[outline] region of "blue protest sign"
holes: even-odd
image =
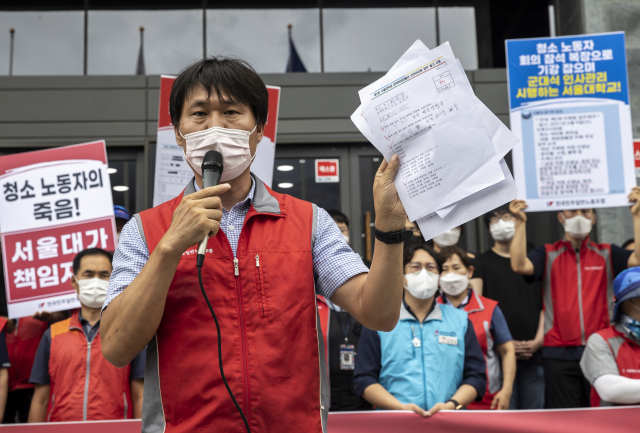
[[[628,204],[627,195],[635,184],[627,70],[624,32],[615,33],[515,40],[506,41],[511,130],[522,140],[513,150],[514,174],[520,197],[528,202],[528,211],[624,206]]]

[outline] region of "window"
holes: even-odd
[[[10,48],[9,37],[9,29],[14,27],[13,75],[83,75],[84,13],[79,11],[69,12],[9,12],[1,11],[0,16],[0,28],[2,32],[0,39],[0,75],[8,75],[9,71],[8,61]]]
[[[194,61],[203,57],[202,10],[172,10],[170,11],[89,11],[88,24],[88,75],[135,75],[140,45],[140,26],[144,27],[144,53],[146,75],[177,73]],[[78,52],[82,55],[82,49]]]

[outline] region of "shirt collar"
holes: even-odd
[[[425,322],[431,319],[435,319],[437,320],[440,318],[436,316],[430,317],[435,311],[439,312],[439,308],[436,297],[434,299],[431,308],[424,320]],[[415,319],[418,320],[416,316],[413,312],[410,307],[406,302],[404,298],[404,294],[403,292],[402,307],[404,308],[405,312]],[[400,319],[407,318],[409,317],[401,311],[401,315]]]
[[[248,194],[245,198],[245,199],[238,203],[238,204],[234,205],[234,207],[238,205],[239,204],[243,207],[247,207],[253,202],[255,191],[256,185],[255,181],[252,176],[250,176],[252,184],[251,183],[251,188]],[[193,183],[196,192],[201,190],[201,189],[197,183],[195,178],[194,176]]]
[[[89,321],[83,318],[81,311],[80,309],[78,312],[78,318],[82,326],[90,325],[92,328],[97,326],[100,322],[100,318],[93,326],[91,326]]]
[[[462,309],[470,302],[471,294],[471,290],[473,289],[468,289],[467,295],[465,298],[457,308]],[[445,305],[453,306],[453,304],[452,303],[444,293],[441,294],[443,301]]]

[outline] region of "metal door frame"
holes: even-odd
[[[351,219],[350,211],[351,191],[351,185],[349,171],[349,151],[347,146],[325,145],[314,145],[296,146],[284,145],[276,146],[275,158],[299,158],[303,159],[308,158],[340,158],[340,203],[341,211]],[[274,171],[277,169],[274,160]]]

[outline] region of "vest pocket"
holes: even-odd
[[[268,304],[266,292],[265,288],[264,273],[264,260],[261,260],[258,254],[256,254],[255,259],[256,266],[255,269],[255,273],[256,287],[258,292],[258,296],[260,300],[260,315],[263,319],[268,317]]]

